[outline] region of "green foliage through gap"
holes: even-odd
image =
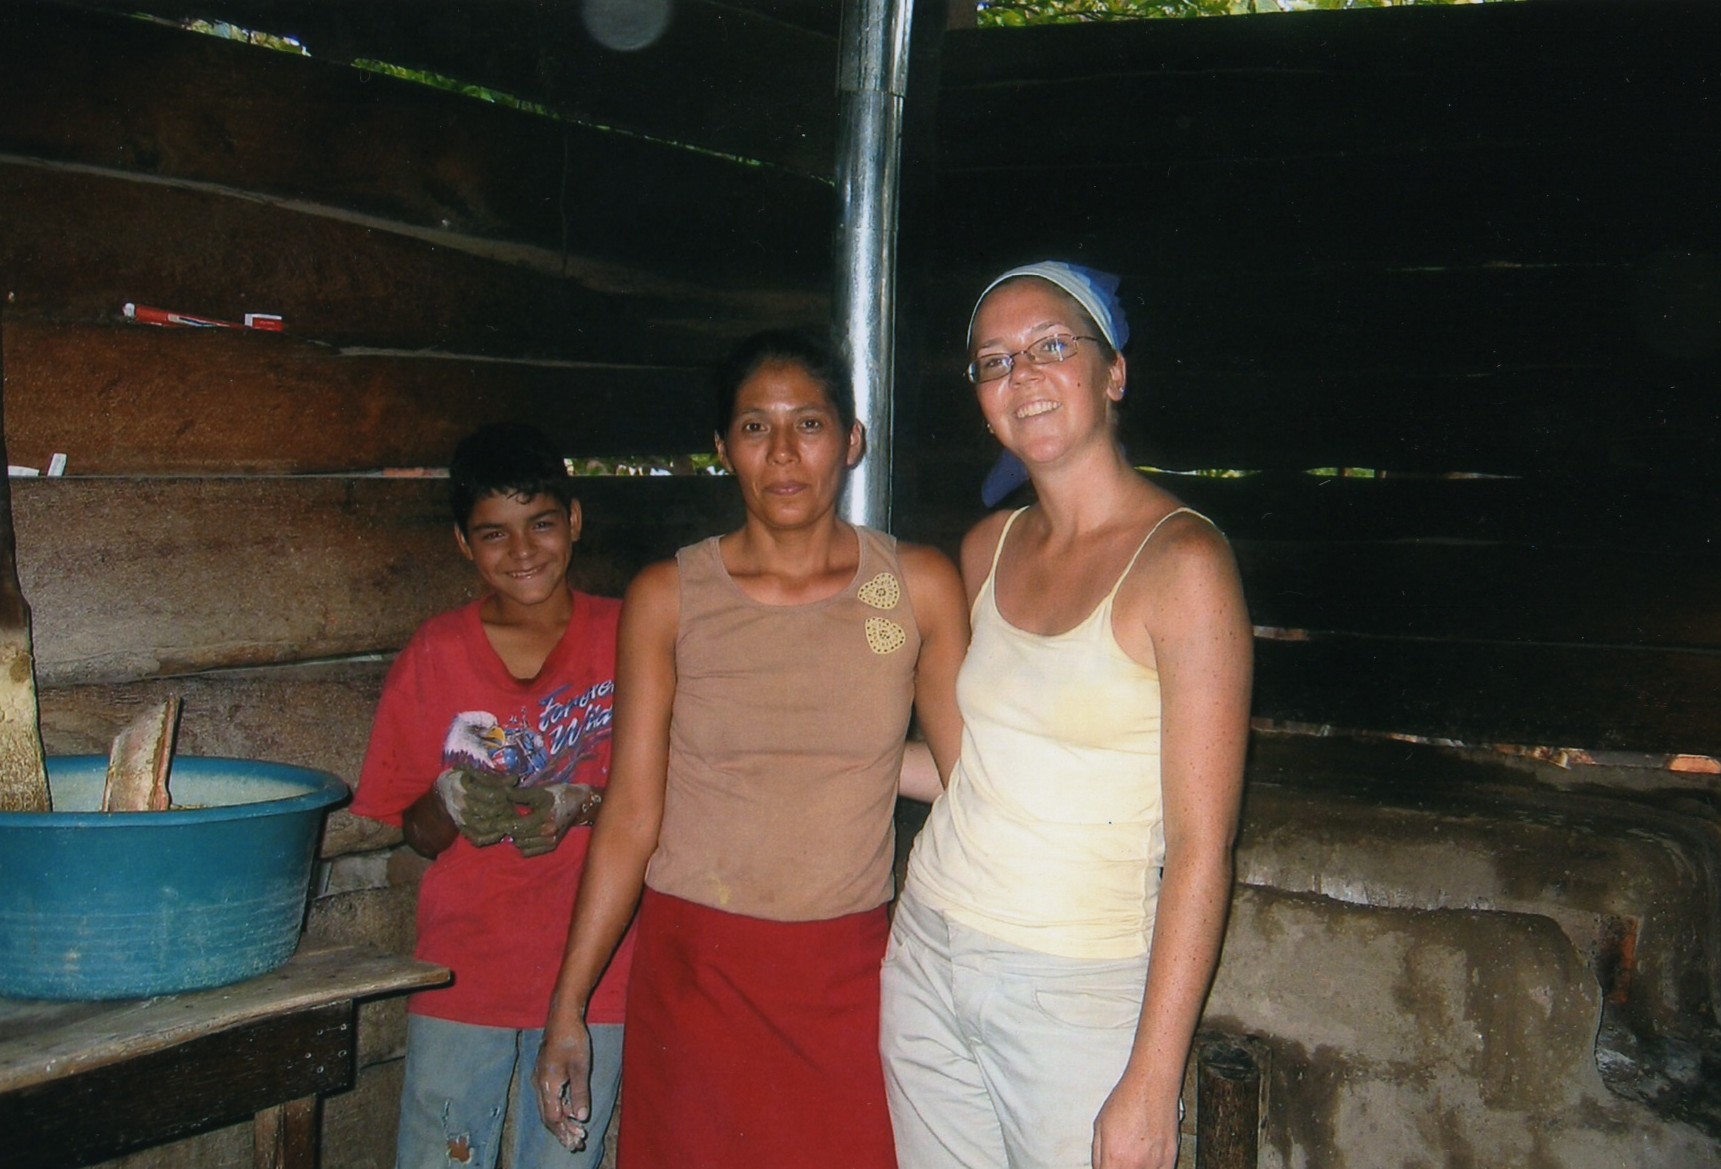
[[[1441,5],[1494,2],[1517,2],[1513,0],[978,0],[976,21],[981,28],[1022,27],[1041,24],[1249,15],[1267,13],[1357,9],[1436,4]]]

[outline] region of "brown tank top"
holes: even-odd
[[[856,577],[834,597],[805,605],[771,605],[749,598],[726,572],[715,536],[678,552],[680,614],[664,820],[646,880],[654,890],[729,912],[778,921],[822,920],[874,908],[892,897],[893,814],[920,642],[893,536],[859,527],[860,555]]]

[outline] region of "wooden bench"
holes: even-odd
[[[304,949],[276,972],[230,986],[176,996],[96,1003],[0,1000],[0,1130],[9,1133],[5,1162],[12,1169],[68,1169],[97,1162],[253,1116],[256,1169],[315,1169],[319,1161],[319,1099],[353,1086],[359,1001],[445,984],[450,972],[439,966],[358,948]]]

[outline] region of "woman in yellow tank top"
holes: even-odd
[[[964,727],[960,759],[914,850],[883,973],[882,1046],[900,1169],[1009,1166],[1014,1169],[1172,1169],[1176,1159],[1183,1073],[1225,928],[1248,723],[1252,634],[1230,548],[1212,525],[1132,469],[1116,440],[1115,407],[1125,393],[1127,324],[1111,277],[1047,261],[1003,274],[982,293],[970,325],[968,371],[987,425],[1005,448],[1004,484],[989,480],[989,505],[1021,479],[1032,479],[1036,503],[982,520],[965,539],[961,560],[974,634],[957,686]]]

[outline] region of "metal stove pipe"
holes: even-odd
[[[835,238],[834,328],[855,390],[857,415],[867,429],[867,455],[850,475],[842,511],[849,521],[887,530],[891,519],[896,273],[901,150],[913,0],[844,0],[840,30],[839,119],[835,176],[839,207]]]

